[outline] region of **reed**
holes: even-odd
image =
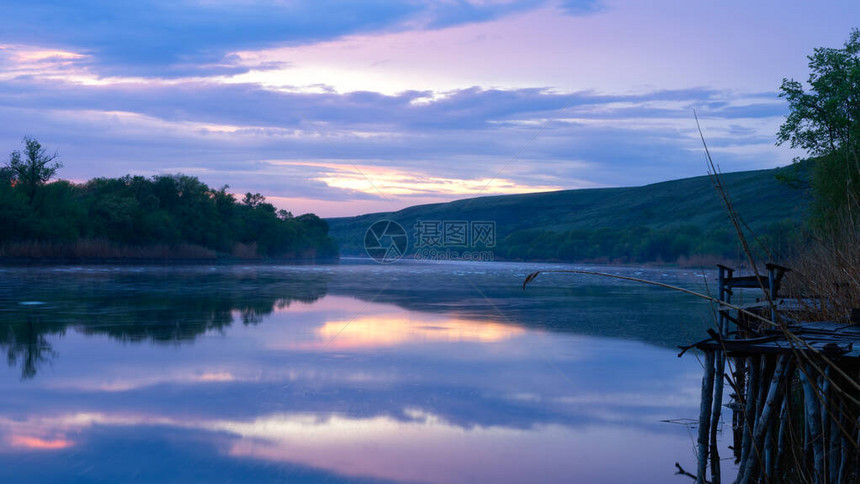
[[[802,318],[811,321],[831,320],[847,324],[860,324],[860,262],[860,229],[853,220],[858,218],[845,215],[841,223],[826,231],[819,231],[811,236],[809,242],[790,262],[793,272],[792,277],[788,279],[787,293],[803,302],[804,311]]]

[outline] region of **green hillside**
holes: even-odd
[[[736,253],[735,239],[730,221],[709,177],[701,176],[636,187],[568,190],[530,194],[482,197],[445,203],[414,206],[395,212],[368,214],[355,217],[328,219],[332,236],[339,242],[342,255],[363,255],[363,238],[368,227],[379,219],[391,219],[404,226],[410,236],[410,247],[414,247],[413,228],[417,221],[440,220],[495,221],[497,242],[492,252],[500,259],[591,260],[642,261],[656,260],[673,261],[680,257],[699,255],[731,256]],[[802,223],[808,204],[807,195],[780,184],[775,177],[776,169],[722,174],[722,179],[737,209],[755,234],[774,247],[784,246]]]

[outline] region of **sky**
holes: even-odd
[[[778,93],[783,78],[807,80],[807,57],[817,47],[842,47],[852,28],[860,27],[860,2],[621,0],[370,0],[366,1],[264,0],[3,0],[0,15],[7,20],[0,29],[0,150],[19,150],[23,136],[35,137],[64,163],[57,175],[79,183],[98,176],[189,174],[216,188],[227,185],[233,193],[259,192],[280,209],[329,217],[396,210],[413,205],[479,196],[580,188],[630,186],[706,174],[705,158],[692,112],[696,112],[716,165],[724,172],[784,166],[803,153],[774,143],[788,106]]]

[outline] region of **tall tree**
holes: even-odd
[[[32,205],[37,189],[51,179],[62,164],[57,161],[58,153],[48,154],[38,141],[33,138],[25,136],[22,141],[25,147],[23,151],[13,151],[10,155],[8,166],[14,173],[16,180],[16,184],[20,184]]]
[[[832,224],[845,211],[860,207],[860,129],[860,30],[854,28],[843,48],[817,48],[812,55],[808,56],[810,72],[807,91],[801,82],[791,79],[783,79],[780,96],[789,102],[790,111],[779,131],[777,144],[790,143],[791,148],[803,148],[812,158],[812,186],[818,222]]]

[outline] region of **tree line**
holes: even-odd
[[[201,250],[184,252],[212,256],[310,258],[337,257],[337,247],[328,233],[328,223],[313,214],[295,216],[284,210],[278,210],[261,195],[248,193],[240,201],[224,186],[215,190],[193,176],[181,174],[159,175],[148,177],[127,175],[119,178],[98,177],[79,184],[64,180],[50,181],[62,165],[36,139],[24,137],[24,150],[12,152],[6,165],[0,169],[0,245],[7,248],[40,242],[43,251],[87,241],[108,242],[104,247],[138,249],[140,254],[152,253],[146,249],[154,246],[196,248]],[[120,252],[107,249],[103,255],[109,257],[116,253],[135,254],[135,250]],[[56,256],[63,254],[39,253],[28,254],[25,250],[21,255]]]
[[[502,240],[494,250],[496,257],[507,260],[550,260],[580,262],[644,263],[651,262],[671,263],[702,257],[725,259],[737,259],[740,251],[735,233],[729,229],[705,230],[695,225],[683,225],[678,227],[657,229],[641,226],[614,228],[583,229],[558,232],[547,230],[524,230],[511,233]],[[770,224],[756,239],[755,249],[775,253],[791,250],[799,240],[799,222],[788,219],[781,222]]]

